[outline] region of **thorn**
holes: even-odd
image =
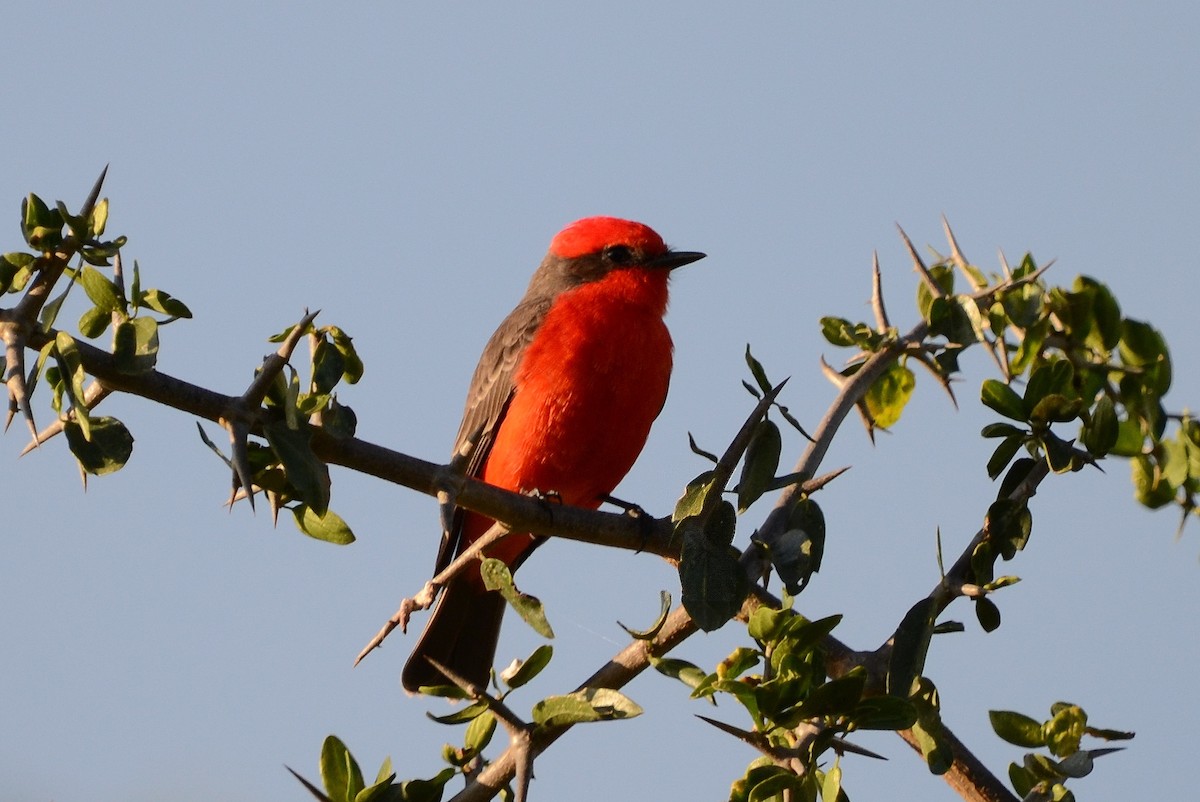
[[[823,374],[839,391],[845,384],[847,378],[827,363],[822,355],[820,358],[820,366]]]
[[[834,738],[831,744],[832,750],[840,756],[849,753],[880,760],[887,760],[886,757],[848,742],[841,738]]]
[[[1011,269],[1008,263],[1005,255],[1002,249],[998,249],[998,255],[1004,277],[1006,281],[1011,282],[1013,279]]]
[[[923,351],[915,353],[917,360],[921,364],[932,374],[949,396],[953,406],[958,409],[957,401],[951,385],[951,381],[949,376],[945,375],[941,368],[929,354]]]
[[[99,199],[109,166],[110,165],[106,164],[93,186],[80,212],[80,217],[88,218],[94,210],[95,205]]]
[[[922,260],[916,251],[910,239],[897,222],[897,228],[904,244],[914,264],[914,268],[921,276],[935,298],[944,296],[943,292]]]
[[[812,479],[804,482],[801,489],[807,495],[817,492],[849,470],[851,466],[844,466]]]
[[[941,218],[945,235],[951,248],[951,259],[975,289],[980,289],[987,284],[980,284],[971,274],[968,269],[969,262],[962,253],[960,248],[944,213]]]
[[[230,509],[236,499],[236,493],[239,487],[244,490],[252,511],[255,511],[254,489],[248,457],[248,445],[249,425],[242,421],[221,420],[229,431],[231,444],[231,460],[233,467],[233,492],[229,503]]]
[[[332,800],[311,783],[287,765],[283,766],[294,776],[296,780],[302,784],[314,797],[322,802],[332,802]]]
[[[864,401],[860,400],[854,405],[859,413],[872,445],[874,446],[876,443],[874,434],[876,429],[875,423],[873,418],[869,412]]]
[[[877,329],[881,334],[886,332],[890,326],[883,299],[881,277],[881,273],[877,251],[873,251],[872,258],[872,305],[876,319]]]

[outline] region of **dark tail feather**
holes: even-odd
[[[427,661],[428,656],[481,688],[487,685],[495,656],[505,604],[501,594],[484,589],[481,583],[457,577],[444,590],[402,673],[402,685],[408,692],[416,692],[420,686],[453,684]]]

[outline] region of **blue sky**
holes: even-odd
[[[615,214],[649,222],[674,246],[711,255],[676,277],[669,320],[678,348],[671,396],[641,459],[619,492],[661,515],[702,464],[686,450],[689,430],[711,451],[722,447],[748,409],[741,354],[748,342],[774,376],[792,375],[785,400],[802,421],[815,422],[834,395],[817,363],[842,357],[819,338],[819,316],[868,317],[870,254],[879,251],[893,321],[911,325],[914,281],[893,224],[937,248],[945,213],[969,258],[987,270],[1030,249],[1061,284],[1084,272],[1110,284],[1128,315],[1155,322],[1175,349],[1174,410],[1199,403],[1195,277],[1200,201],[1200,13],[1192,3],[759,4],[430,5],[116,4],[29,4],[6,11],[0,205],[12,216],[4,251],[18,247],[17,205],[28,191],[77,205],[107,162],[111,233],[127,234],[146,281],[186,300],[198,318],[163,331],[162,370],[230,394],[244,388],[274,334],[312,307],[353,335],[367,366],[364,380],[341,397],[358,412],[361,436],[427,459],[445,459],[478,352],[562,224],[589,214]],[[138,438],[130,467],[81,491],[73,462],[59,442],[17,462],[23,439],[17,427],[0,445],[7,495],[0,549],[0,801],[302,799],[283,763],[313,777],[322,737],[337,732],[371,770],[389,753],[403,776],[432,775],[446,732],[423,716],[441,705],[403,696],[397,680],[409,641],[398,635],[354,670],[353,655],[431,568],[438,531],[435,503],[403,489],[335,470],[333,507],[353,525],[360,541],[340,550],[223,504],[229,480],[186,415],[120,397],[104,403]],[[1196,526],[1176,543],[1174,514],[1149,514],[1133,505],[1125,464],[1048,481],[1034,501],[1031,547],[1007,568],[1025,581],[997,596],[1005,626],[938,639],[929,664],[950,724],[998,773],[1021,752],[991,737],[985,711],[1005,707],[1039,715],[1060,698],[1082,704],[1099,726],[1137,730],[1137,740],[1076,786],[1080,798],[1181,798],[1192,781],[1200,576]],[[825,566],[798,605],[813,617],[844,611],[843,639],[873,649],[936,580],[935,528],[950,551],[970,539],[995,492],[983,469],[991,445],[976,436],[990,417],[973,402],[989,365],[967,358],[958,412],[921,376],[912,409],[875,447],[848,425],[825,464],[854,466],[821,500],[831,531]],[[647,715],[572,732],[536,768],[535,799],[718,798],[755,755],[692,717],[710,712],[665,678],[644,676],[628,689]],[[544,692],[569,688],[625,643],[616,619],[634,625],[654,617],[660,589],[678,590],[672,570],[653,558],[553,542],[520,572],[521,586],[547,601],[560,646]],[[891,760],[843,762],[852,799],[956,799],[893,735],[860,739]],[[739,641],[733,627],[689,641],[677,655],[711,666]],[[537,639],[509,619],[500,655],[527,655]],[[731,706],[716,715],[742,725]]]

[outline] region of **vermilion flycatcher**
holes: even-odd
[[[702,253],[669,250],[657,233],[641,223],[609,217],[590,217],[571,224],[556,235],[519,304],[500,325],[485,348],[471,382],[453,454],[478,433],[468,451],[466,472],[488,483],[511,491],[552,493],[566,504],[595,509],[633,465],[666,398],[672,364],[672,342],[664,322],[670,271],[704,257]],[[456,575],[445,588],[404,670],[401,681],[407,690],[449,683],[425,658],[430,657],[477,685],[485,686],[493,663],[505,602],[498,593],[487,591],[477,570],[469,569]],[[492,526],[493,520],[460,510],[450,533],[440,542],[436,572]],[[515,532],[485,551],[516,569],[543,539]]]

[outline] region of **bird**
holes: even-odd
[[[554,236],[523,297],[490,337],[472,377],[454,448],[467,475],[509,491],[547,495],[564,504],[596,509],[633,466],[666,399],[673,360],[673,343],[664,321],[668,298],[668,280],[673,270],[705,257],[701,252],[671,250],[648,225],[620,218],[599,216],[575,220]],[[402,686],[409,692],[450,682],[427,658],[434,660],[480,688],[486,687],[494,660],[506,601],[498,593],[485,588],[479,571],[469,566],[447,582],[402,673]],[[495,523],[481,515],[458,508],[439,545],[434,575]],[[515,571],[544,539],[516,531],[484,550],[487,556],[498,558]]]

